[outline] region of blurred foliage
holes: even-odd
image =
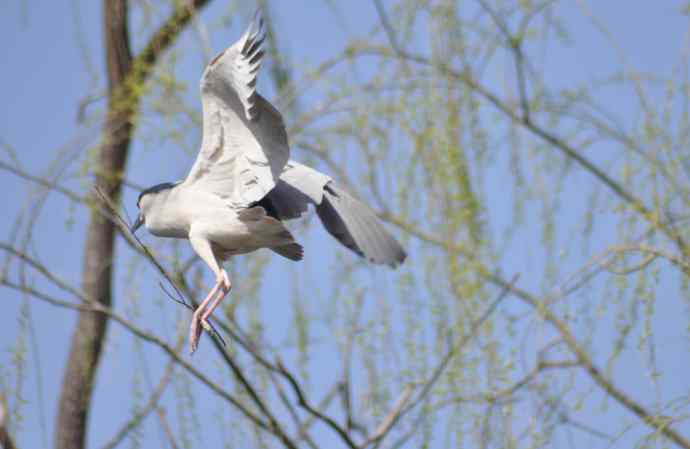
[[[238,323],[250,341],[295,369],[304,390],[360,440],[379,425],[408,385],[420,390],[458,341],[468,334],[474,337],[455,352],[428,395],[395,425],[382,447],[552,447],[566,434],[604,446],[636,442],[641,447],[666,447],[671,427],[688,432],[689,391],[667,382],[658,360],[687,355],[681,344],[663,345],[658,339],[660,298],[685,315],[677,332],[687,340],[690,260],[687,220],[690,203],[690,131],[686,51],[672,74],[638,72],[620,56],[621,66],[607,77],[564,83],[553,77],[559,71],[543,53],[561,51],[577,43],[579,30],[569,28],[565,2],[404,0],[380,3],[371,33],[345,41],[342,53],[304,68],[291,61],[288,41],[271,21],[269,69],[262,76],[287,120],[294,158],[315,164],[370,204],[408,248],[409,260],[394,273],[367,266],[329,240],[322,249],[317,220],[307,218],[292,226],[307,247],[307,258],[300,266],[273,265],[266,251],[236,258],[227,264],[235,286],[219,317],[226,323]],[[200,140],[200,109],[195,82],[177,77],[185,48],[169,52],[148,81],[131,88],[143,103],[136,116],[136,140],[146,153],[174,145],[181,159],[193,158]],[[195,401],[196,379],[179,368],[173,380],[174,434],[180,447],[202,447],[200,428],[210,426],[204,417],[214,413],[229,447],[275,447],[279,444],[237,412]],[[269,405],[296,435],[272,373],[230,341],[227,351],[239,361]],[[156,240],[154,249],[167,266],[185,267],[184,280],[202,298],[208,277],[187,248]],[[139,269],[140,255],[129,255],[127,316],[141,322],[138,292],[148,271]],[[202,364],[251,411],[257,406],[238,382],[229,382],[227,367],[217,360]],[[13,369],[0,366],[0,388],[9,392],[11,379],[23,377],[25,345],[23,338],[14,348]],[[285,335],[278,335],[265,325],[277,302],[289,303]],[[517,286],[476,333],[472,327],[506,287]],[[153,2],[140,1],[140,25],[144,31],[161,14]],[[623,389],[650,413],[646,419],[631,418],[632,407],[614,392]],[[607,104],[615,90],[624,91],[632,107]],[[140,377],[134,379],[132,404],[145,402]],[[582,12],[607,40],[610,35],[582,4]],[[171,323],[170,303],[160,294],[157,306]],[[275,286],[273,270],[285,270],[289,283]],[[174,317],[183,333],[189,316],[178,312]],[[201,20],[194,25],[198,36],[209,35]],[[82,176],[89,172],[89,155],[83,155]],[[650,391],[638,392],[626,387],[643,383]],[[605,428],[599,423],[621,421],[619,428]],[[137,446],[142,434],[132,435],[130,445]],[[272,2],[266,1],[267,18],[272,18]],[[211,27],[228,27],[225,18]],[[230,4],[228,16],[239,9]]]

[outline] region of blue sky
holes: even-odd
[[[38,175],[50,171],[61,148],[85,150],[97,143],[98,123],[86,127],[77,123],[78,104],[89,94],[99,93],[104,84],[100,3],[82,0],[70,1],[31,0],[0,4],[0,60],[3,68],[0,86],[0,137],[3,161],[9,160],[8,147],[26,170]],[[75,314],[25,299],[11,290],[3,289],[6,309],[0,321],[0,376],[11,370],[12,350],[19,344],[26,313],[31,317],[27,375],[24,387],[26,400],[20,440],[22,447],[42,447],[51,442],[56,402],[67,346],[75,320]],[[627,58],[626,62],[638,71],[668,75],[674,70],[687,41],[688,17],[680,14],[682,2],[617,1],[593,2],[588,8],[605,24]],[[375,9],[365,0],[343,3],[303,0],[292,2],[274,2],[272,13],[280,38],[280,47],[295,65],[312,67],[341,50],[348,35],[366,36],[376,22]],[[90,446],[98,447],[116,430],[130,410],[133,391],[158,378],[164,358],[155,350],[139,347],[117,325],[110,325],[105,364],[101,365],[89,433]],[[331,269],[338,257],[349,258],[323,231],[317,230],[304,235],[308,258],[300,267],[281,260],[272,261],[260,293],[264,299],[258,313],[275,342],[292,339],[291,321],[283,318],[294,314],[294,302],[285,299],[287,286],[304,294],[308,289],[327,290],[338,283]],[[571,44],[534,51],[545,80],[555,87],[571,88],[588,79],[603,80],[620,64],[617,54],[573,2],[558,8],[570,32]],[[31,250],[65,279],[77,285],[81,272],[81,257],[85,212],[53,194],[42,209]],[[137,321],[172,342],[175,334],[174,317],[184,316],[183,311],[161,297],[154,271],[137,266],[150,275],[131,280],[133,269],[122,261],[116,271],[116,307],[125,314],[141,314],[150,318]],[[190,131],[183,141],[191,146],[182,151],[166,140],[139,138],[132,147],[128,179],[143,186],[183,177],[192,160],[198,132]],[[663,324],[656,335],[659,344],[679,350],[659,355],[665,396],[684,391],[687,360],[673,355],[687,352],[687,306],[678,300],[659,304],[653,319]],[[543,255],[531,248],[540,240],[538,231],[511,245],[511,257],[500,263],[505,272],[521,272],[524,285],[539,293],[543,280],[529,271],[543,264]],[[199,18],[211,30],[210,45],[215,53],[237,38],[253,8],[239,7],[240,14],[221,28],[218,17],[229,14],[232,4],[215,1]],[[204,62],[198,31],[187,31],[175,47],[181,56],[175,67],[175,76],[186,83],[185,97],[193,99]],[[5,220],[0,220],[0,232],[9,242],[15,217],[37,200],[26,183],[4,172],[0,176]],[[620,361],[631,373],[620,377],[621,386],[652,404],[657,393],[638,370],[645,364],[633,355]],[[601,100],[635,127],[637,103],[630,91],[613,87],[601,90]],[[336,374],[337,353],[326,350],[310,362],[315,392]],[[382,287],[380,292],[368,293],[371,298],[396,292],[394,274],[373,269],[362,275]],[[574,176],[564,193],[564,203],[583,204],[580,186],[592,182],[586,174]],[[604,221],[592,244],[592,254],[608,245],[615,225]],[[231,438],[213,419],[203,427],[214,428],[201,438],[211,446]],[[79,176],[79,166],[68,166],[64,184],[83,192],[86,184]],[[151,422],[145,426],[145,448],[162,445],[160,428]],[[659,292],[677,295],[679,278],[662,273]],[[200,387],[195,390],[199,403],[209,402],[211,411],[227,418],[223,409]],[[628,413],[607,413],[603,427],[635,421]],[[198,363],[222,380],[222,369],[206,358]],[[511,219],[501,211],[508,199],[492,205],[497,222]],[[136,192],[128,188],[125,197],[125,207],[132,214]],[[142,296],[152,296],[151,304],[137,299],[131,286],[141,286]],[[319,101],[319,89],[307,92],[300,102]],[[157,122],[146,123],[137,136],[149,137]],[[578,219],[578,206],[560,216],[560,220]],[[500,191],[501,175],[498,171],[488,178],[496,181],[490,192]],[[121,243],[117,250],[129,264],[131,255]],[[316,434],[328,443],[334,442],[330,433],[320,430]],[[269,80],[265,73],[259,85],[271,93]],[[645,429],[639,430],[621,444],[633,443]],[[678,429],[690,436],[690,425],[684,423]],[[299,275],[303,281],[292,286],[290,277]],[[501,86],[497,76],[486,81],[493,86]],[[150,372],[132,369],[136,366],[148,365]],[[592,338],[607,339],[605,330]],[[323,303],[310,314],[323,313]],[[329,335],[325,325],[316,334]],[[103,108],[102,100],[88,107]],[[320,257],[328,257],[328,264],[320,263]],[[586,439],[575,439],[580,443],[595,443]],[[142,42],[139,34],[133,47]],[[660,99],[662,91],[652,93]]]

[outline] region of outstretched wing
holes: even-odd
[[[290,219],[299,217],[306,211],[310,203],[316,205],[316,211],[326,230],[341,243],[359,255],[374,263],[395,267],[405,261],[406,253],[399,243],[387,232],[378,218],[370,208],[334,183],[330,177],[308,167],[290,160],[277,185],[267,196],[257,203],[279,219]]]
[[[289,156],[287,135],[281,114],[266,100],[256,92],[256,82],[263,55],[262,45],[265,38],[263,20],[258,10],[252,22],[239,40],[212,60],[206,68],[201,80],[201,92],[203,111],[203,136],[200,152],[189,174],[183,183],[211,192],[224,198],[234,207],[245,207],[266,195],[276,184]]]

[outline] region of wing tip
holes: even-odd
[[[371,263],[379,265],[386,265],[393,269],[401,265],[407,259],[407,254],[400,243],[390,234],[386,230],[380,220],[368,206],[355,198],[331,181],[324,186],[324,198],[321,205],[317,206],[317,214],[323,207],[329,207],[333,209],[344,227],[341,231],[346,232],[347,236],[334,233],[329,229],[332,235],[343,244],[358,255]]]
[[[295,242],[289,244],[276,247],[272,247],[271,250],[280,255],[290,260],[295,261],[301,261],[304,256],[304,252],[303,247],[299,244]]]
[[[254,24],[259,23],[258,28],[262,28],[263,26],[264,19],[263,18],[263,10],[260,6],[255,9],[255,10],[252,16],[252,22],[250,23]]]
[[[392,269],[395,269],[402,265],[407,259],[408,255],[405,250],[401,247],[399,249],[399,253],[395,255],[393,260],[388,264]]]
[[[395,243],[388,248],[387,249],[388,254],[378,257],[365,257],[369,262],[380,265],[386,265],[392,269],[396,269],[404,263],[408,256],[406,252],[398,242],[393,237],[389,236],[392,241],[389,244]]]
[[[249,50],[254,47],[254,43],[258,42],[259,47],[265,37],[265,22],[263,17],[262,8],[258,7],[255,11],[253,17],[246,30],[243,36],[243,40],[241,52],[246,55]]]

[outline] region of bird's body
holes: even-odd
[[[155,236],[188,239],[193,249],[216,274],[216,284],[194,314],[190,334],[191,352],[196,349],[201,329],[213,310],[229,291],[231,284],[222,264],[228,257],[267,248],[291,260],[302,260],[302,247],[296,242],[282,221],[300,217],[313,205],[326,230],[346,247],[372,262],[396,267],[407,257],[399,243],[387,233],[372,210],[337,185],[329,176],[289,159],[288,138],[281,115],[272,105],[255,91],[256,77],[262,60],[263,22],[258,12],[253,21],[240,39],[210,62],[201,78],[201,93],[203,110],[203,136],[199,154],[187,178],[181,182],[159,184],[143,191],[137,203],[140,212],[132,231],[143,224]]]
[[[147,222],[147,228],[152,234],[160,237],[187,238],[192,234],[206,237],[214,246],[214,251],[220,260],[225,260],[231,255],[248,253],[258,249],[284,246],[294,241],[282,222],[267,215],[261,207],[249,208],[233,208],[218,196],[200,189],[190,188],[183,185],[177,185],[169,190],[162,201],[157,201],[150,207],[160,210],[152,210],[151,216],[155,218]]]

